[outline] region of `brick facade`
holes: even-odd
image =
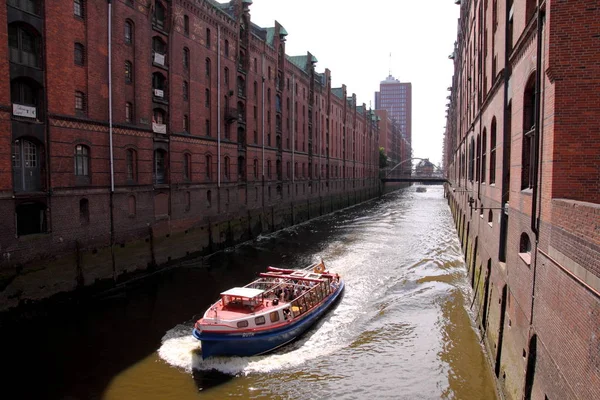
[[[379,130],[376,115],[341,88],[331,88],[330,71],[317,72],[314,55],[289,56],[285,54],[286,31],[280,24],[265,29],[251,23],[250,0],[236,0],[222,4],[210,0],[36,1],[9,1],[0,10],[0,23],[7,28],[0,35],[0,104],[0,210],[4,224],[0,234],[1,310],[100,281],[116,282],[127,278],[129,273],[252,238],[262,232],[275,230],[378,195],[378,152]],[[109,87],[109,6],[111,10],[111,83]],[[33,50],[21,41],[22,36],[34,42]],[[112,121],[108,108],[112,100]]]
[[[478,323],[501,392],[506,399],[591,399],[600,397],[600,264],[600,212],[598,171],[600,115],[595,87],[600,83],[598,41],[594,34],[600,27],[600,10],[595,1],[474,0],[462,2],[456,47],[451,55],[455,68],[446,130],[444,161],[449,180],[447,193],[464,249],[478,308]]]

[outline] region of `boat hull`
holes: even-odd
[[[344,282],[342,281],[336,291],[329,296],[323,303],[305,315],[283,327],[262,332],[222,333],[212,333],[205,331],[200,332],[196,329],[193,330],[193,336],[197,339],[201,341],[202,353],[202,359],[215,356],[252,356],[266,353],[274,350],[298,338],[329,310],[333,306],[343,293],[344,287]]]

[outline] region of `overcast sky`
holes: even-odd
[[[374,107],[374,92],[378,90],[380,81],[385,79],[389,73],[391,52],[391,72],[399,81],[412,83],[413,97],[412,132],[414,157],[428,158],[437,165],[441,160],[447,98],[453,72],[453,63],[447,57],[452,52],[456,37],[459,8],[452,0],[254,0],[250,8],[253,22],[262,27],[272,27],[276,19],[288,32],[285,52],[289,55],[302,55],[309,51],[318,58],[317,71],[322,72],[326,67],[331,70],[333,88],[346,84],[349,94],[356,93],[359,103]]]

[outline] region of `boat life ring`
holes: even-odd
[[[321,262],[315,267],[313,271],[316,273],[317,273],[321,274],[325,272],[325,267],[323,263]]]

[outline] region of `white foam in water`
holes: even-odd
[[[345,341],[335,337],[339,333],[345,331],[339,329],[340,323],[345,324],[351,321],[343,321],[343,317],[349,314],[345,312],[340,314],[336,309],[335,315],[331,319],[324,322],[319,329],[307,338],[302,338],[297,342],[285,346],[280,353],[275,353],[262,356],[248,357],[218,357],[202,360],[200,342],[191,335],[192,325],[179,325],[168,331],[162,339],[162,344],[158,351],[159,357],[170,365],[184,370],[190,374],[193,370],[217,370],[221,372],[233,375],[257,373],[267,373],[297,367],[308,361],[333,353],[345,346]]]

